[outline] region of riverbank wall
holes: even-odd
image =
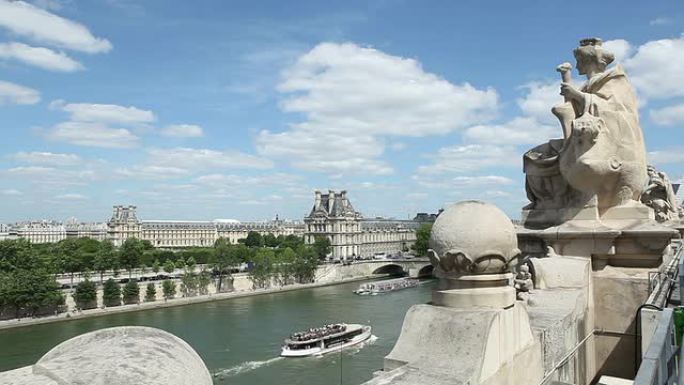
[[[234,275],[232,284],[233,290],[228,292],[216,293],[215,281],[208,286],[209,294],[186,297],[181,297],[179,292],[180,280],[175,280],[177,285],[177,297],[167,300],[163,298],[162,281],[155,281],[156,293],[155,301],[144,302],[146,287],[149,282],[140,282],[140,303],[110,307],[103,307],[101,287],[97,291],[97,308],[85,310],[76,310],[71,290],[65,291],[68,311],[52,316],[15,319],[0,321],[0,329],[4,329],[71,320],[102,316],[119,313],[148,310],[176,306],[181,306],[205,302],[290,291],[333,285],[362,280],[387,276],[387,273],[373,274],[369,267],[362,264],[354,265],[329,264],[319,266],[316,272],[314,282],[307,284],[292,284],[284,286],[273,285],[268,288],[255,289],[249,275],[244,273]]]

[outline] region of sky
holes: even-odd
[[[303,218],[311,209],[315,190],[347,190],[353,206],[366,217],[383,216],[404,219],[468,198],[492,202],[516,219],[526,202],[521,156],[527,149],[563,134],[549,108],[561,101],[557,64],[573,60],[572,51],[583,37],[601,37],[626,71],[637,92],[649,161],[676,181],[684,180],[684,70],[684,5],[680,0],[647,2],[579,1],[561,4],[550,1],[420,1],[386,0],[302,1],[58,0],[0,1],[0,223],[34,219],[106,221],[114,204],[137,205],[140,218],[185,220]],[[574,72],[576,84],[584,80]]]

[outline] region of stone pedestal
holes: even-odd
[[[433,291],[432,295],[433,305],[442,306],[457,308],[472,308],[477,307],[501,309],[509,307],[514,304],[516,297],[515,289],[510,285],[513,275],[509,273],[502,274],[466,275],[457,277],[441,278],[437,289]]]

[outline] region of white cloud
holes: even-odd
[[[21,191],[14,189],[3,189],[5,190],[0,190],[0,193],[4,195],[11,196],[15,196],[22,195]]]
[[[295,64],[283,72],[283,80],[278,87],[279,92],[289,95],[281,102],[281,109],[286,112],[302,113],[307,119],[303,122],[292,125],[288,131],[277,133],[262,131],[257,138],[257,150],[263,155],[287,159],[296,168],[337,173],[356,173],[387,174],[393,169],[378,159],[384,152],[384,137],[397,136],[422,136],[447,133],[489,120],[496,114],[498,95],[493,89],[479,90],[469,84],[455,85],[433,74],[424,71],[416,60],[389,55],[374,49],[361,47],[350,43],[344,44],[322,43],[300,57]]]
[[[113,47],[108,40],[93,36],[87,27],[79,23],[63,18],[48,11],[22,1],[14,1],[0,0],[0,27],[4,27],[17,35],[25,36],[35,41],[68,49],[90,53],[108,52]]]
[[[440,188],[453,189],[457,191],[462,189],[467,190],[485,188],[490,188],[493,186],[501,186],[510,185],[515,182],[509,178],[501,176],[493,175],[467,176],[457,176],[450,178],[435,178],[418,175],[412,177],[420,186],[428,188]]]
[[[176,125],[172,125],[164,127],[161,131],[161,134],[165,136],[183,138],[201,137],[204,135],[202,127],[197,125],[185,124],[180,124]]]
[[[384,144],[372,136],[359,134],[355,135],[344,132],[325,132],[313,130],[305,130],[301,128],[281,133],[271,133],[267,131],[262,131],[257,138],[257,150],[262,155],[286,159],[295,167],[300,169],[324,172],[385,175],[393,173],[393,169],[386,162],[375,159],[383,153]]]
[[[62,194],[55,196],[56,199],[61,200],[83,200],[87,199],[87,196],[81,194],[73,193],[65,193],[67,194]]]
[[[506,123],[498,125],[480,125],[471,127],[466,130],[464,134],[465,138],[471,141],[480,143],[516,145],[521,144],[538,144],[546,141],[549,139],[561,136],[560,128],[548,125],[542,124],[533,118],[527,117],[517,117]]]
[[[176,167],[169,167],[149,165],[145,165],[139,166],[118,168],[113,172],[117,175],[130,178],[149,179],[171,179],[186,176],[189,174],[188,170]]]
[[[20,61],[29,65],[52,71],[65,72],[72,72],[84,69],[82,65],[62,52],[56,52],[50,49],[41,47],[33,47],[22,43],[12,42],[10,43],[0,43],[0,59],[11,59]]]
[[[627,41],[623,39],[616,39],[614,40],[608,40],[603,43],[603,47],[615,55],[615,61],[619,63],[622,62],[632,54],[634,49],[631,44]]]
[[[40,100],[40,93],[36,90],[20,85],[0,80],[0,105],[9,104],[18,104],[25,105],[38,103]]]
[[[684,147],[680,147],[676,148],[670,148],[661,150],[649,151],[648,156],[650,163],[657,164],[655,165],[661,164],[684,163]]]
[[[84,122],[91,122],[110,123],[124,125],[135,125],[155,122],[156,118],[152,111],[140,109],[132,106],[123,106],[111,104],[75,103],[66,103],[62,100],[56,100],[50,103],[50,108],[62,110],[69,113],[71,121]]]
[[[672,39],[665,39],[648,42],[638,47],[635,54],[624,61],[624,65],[632,81],[639,92],[649,98],[669,98],[679,96],[684,96],[684,72],[681,68],[684,61],[684,37]]]
[[[294,175],[282,173],[274,173],[276,174],[258,175],[248,175],[250,176],[231,174],[213,174],[203,175],[196,178],[195,182],[208,186],[221,187],[254,186],[276,185],[285,186],[298,186],[301,182],[301,178]]]
[[[50,139],[70,143],[76,145],[92,147],[113,148],[127,148],[136,147],[139,143],[139,138],[127,129],[121,128],[111,128],[99,123],[69,121],[60,123],[54,126],[47,136]]]
[[[650,118],[657,124],[662,125],[668,126],[680,124],[684,123],[684,103],[666,107],[659,109],[653,109],[649,111]]]
[[[471,144],[467,145],[458,145],[440,148],[436,154],[428,157],[433,158],[433,164],[418,167],[418,174],[430,174],[459,173],[475,171],[491,167],[520,167],[521,163],[522,153],[512,146],[500,146],[485,144]]]
[[[551,112],[551,107],[564,101],[560,95],[560,80],[548,80],[543,82],[537,81],[528,83],[520,87],[522,89],[526,91],[524,96],[517,99],[517,103],[525,116],[533,117],[538,121],[547,124],[557,124],[558,120]]]
[[[176,167],[194,171],[210,169],[268,169],[273,167],[273,163],[268,160],[251,155],[236,151],[224,151],[204,149],[177,147],[168,149],[149,149],[147,152],[149,156],[149,164],[159,166]]]
[[[81,163],[81,158],[75,154],[69,154],[45,152],[18,152],[18,153],[11,155],[10,158],[19,162],[31,164],[39,164],[57,166],[69,166]]]
[[[667,25],[672,23],[672,19],[668,17],[659,17],[649,21],[649,25],[654,26]]]

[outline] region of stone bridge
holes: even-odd
[[[349,265],[335,264],[325,264],[318,267],[316,274],[316,281],[323,282],[354,278],[369,277],[376,275],[407,275],[411,277],[428,277],[432,275],[433,267],[430,263],[428,258],[412,258],[410,259],[391,259],[360,261],[356,261]]]

